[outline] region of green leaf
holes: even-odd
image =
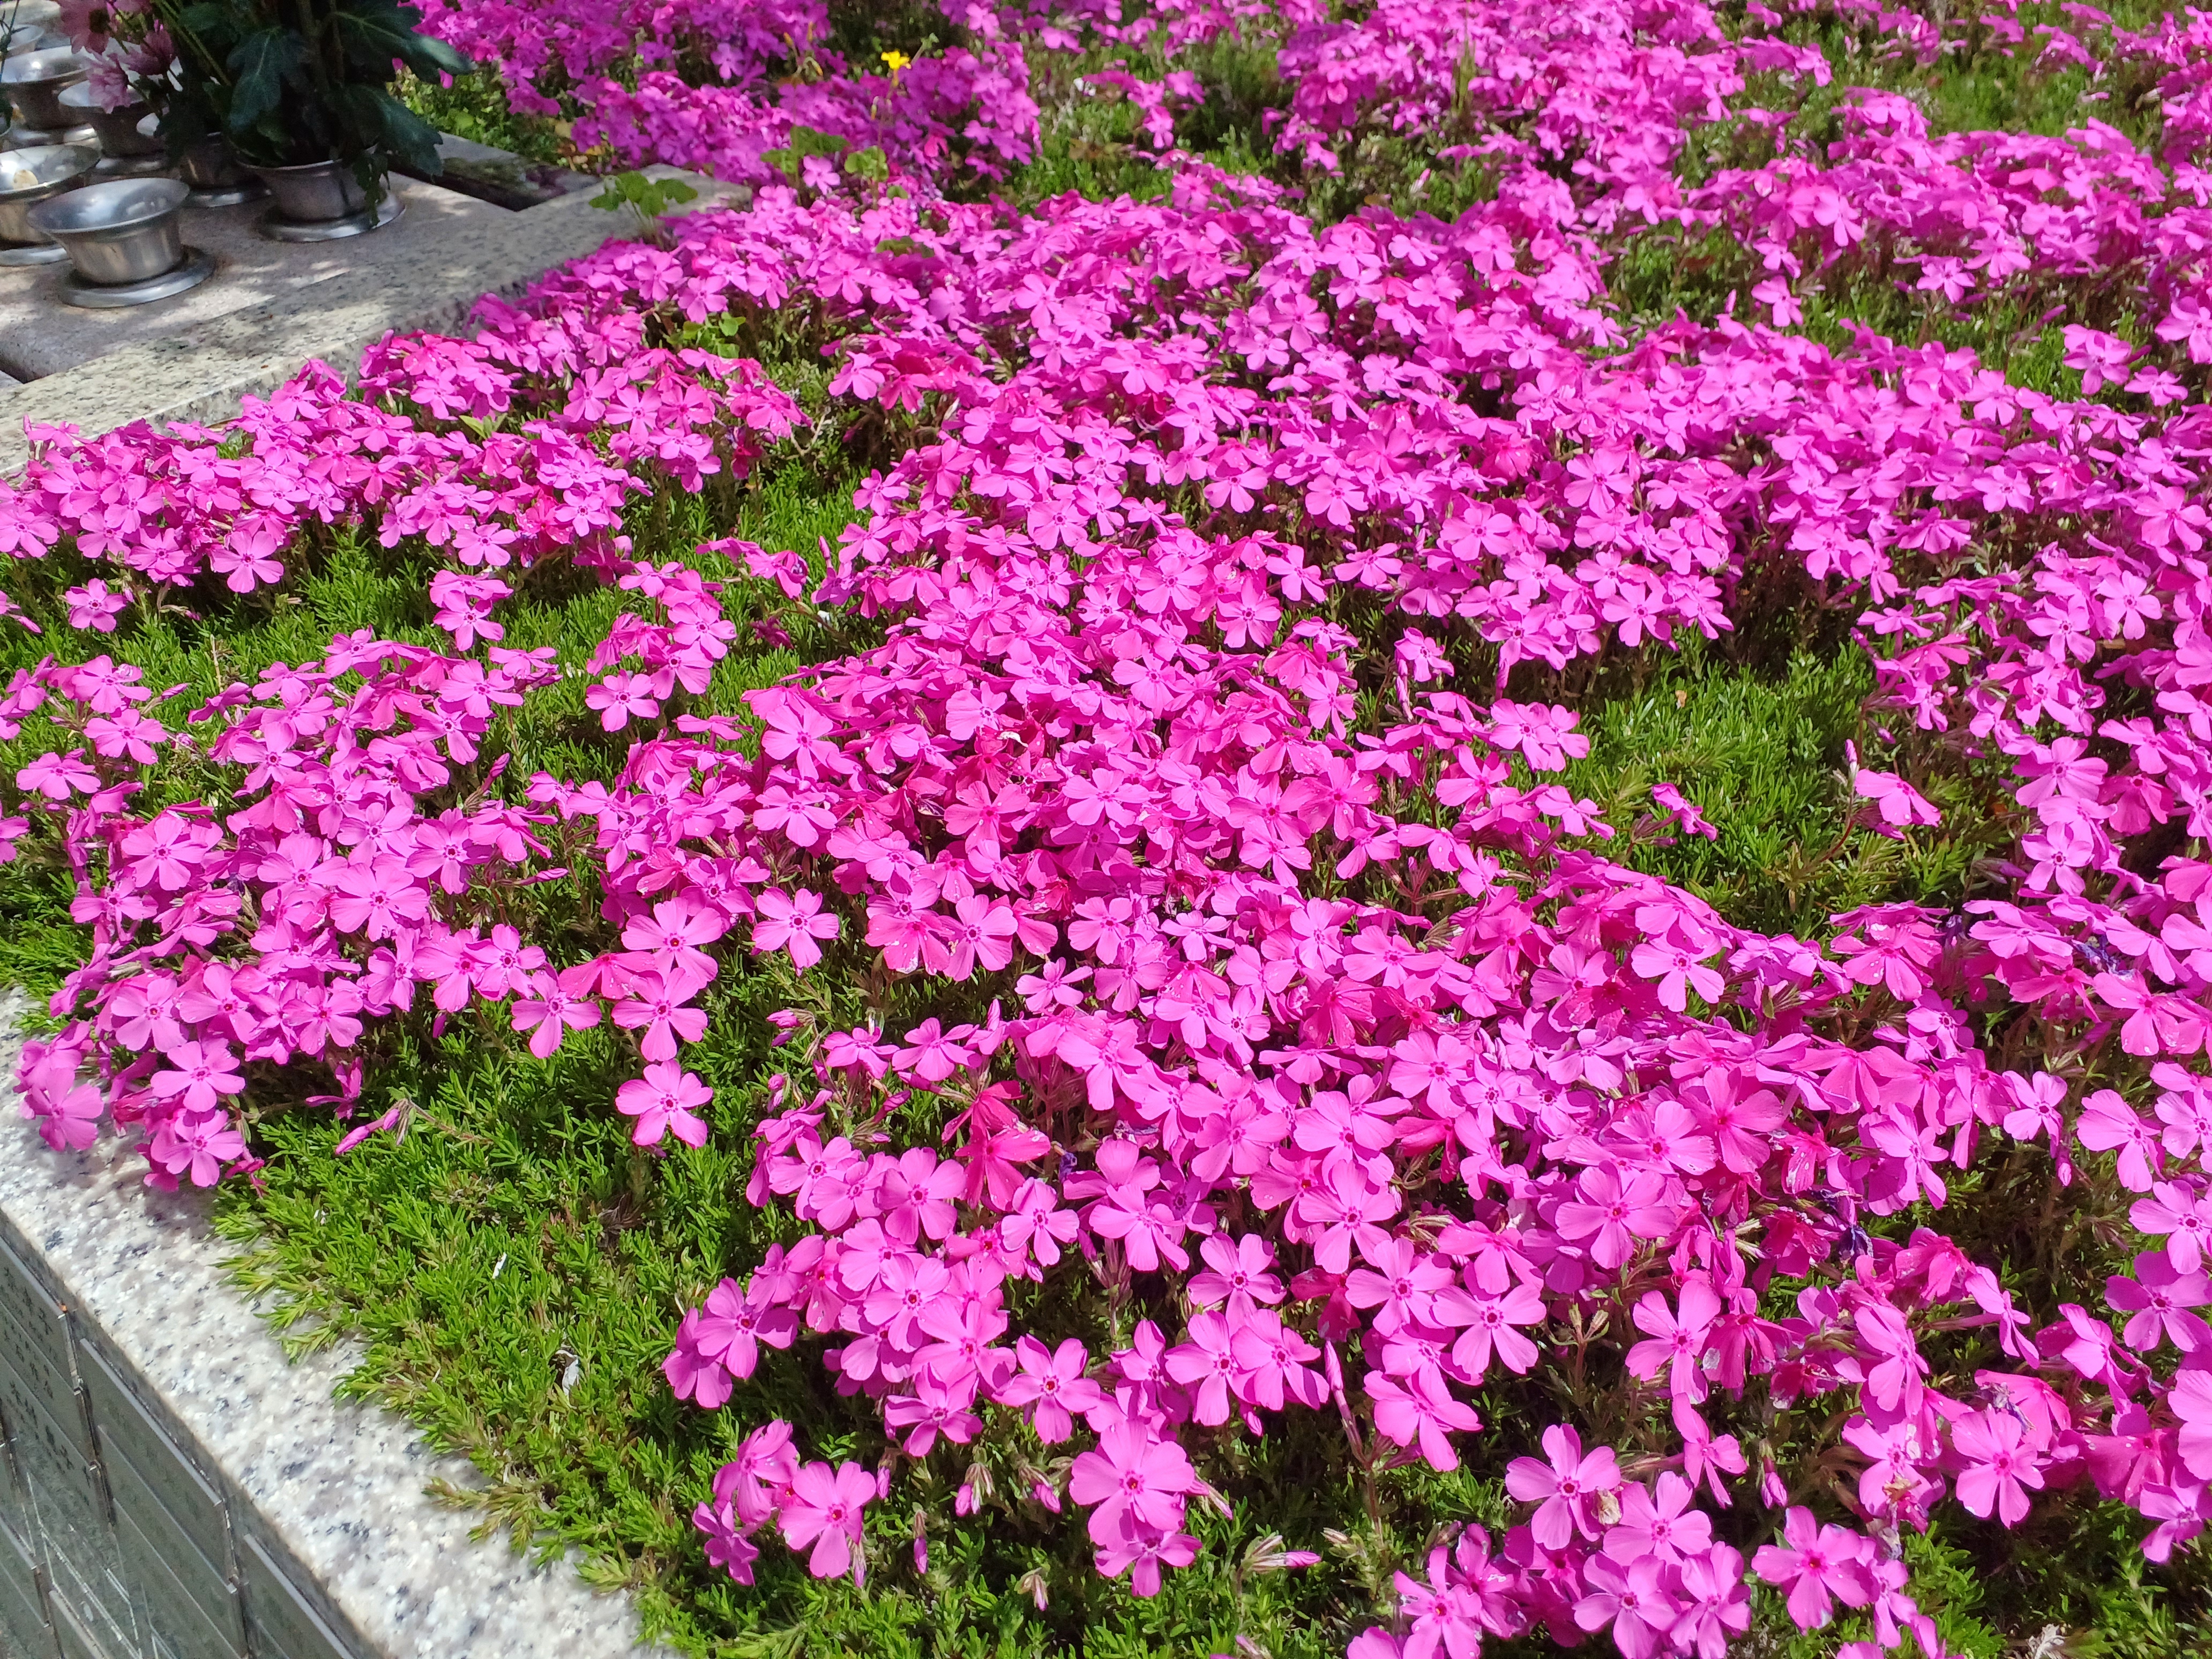
[[[836,156],[848,148],[849,140],[802,125],[795,125],[792,130],[789,149],[799,156]]]
[[[443,167],[438,152],[438,131],[390,92],[378,88],[385,141],[392,158],[414,172],[434,178]]]
[[[285,79],[301,69],[305,55],[304,40],[292,30],[272,26],[254,32],[228,55],[226,64],[234,78],[228,125],[240,130],[254,127],[264,115],[276,109],[283,97]]]
[[[402,58],[420,36],[416,33],[402,8],[387,0],[335,0],[329,15],[329,27],[349,59],[358,59],[362,69],[388,64],[392,59]]]
[[[679,179],[651,179],[641,172],[632,171],[610,178],[603,190],[591,199],[592,206],[607,210],[617,210],[625,204],[633,205],[647,218],[657,218],[665,214],[673,205],[695,199],[698,192]]]
[[[844,170],[849,176],[878,185],[885,183],[889,177],[887,159],[882,149],[877,145],[854,151],[845,159]]]

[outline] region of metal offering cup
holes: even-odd
[[[64,246],[82,278],[96,285],[116,286],[145,282],[171,270],[185,259],[179,212],[190,188],[179,179],[151,178],[90,184],[40,204],[27,215],[33,228]]]

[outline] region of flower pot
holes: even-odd
[[[198,140],[183,151],[179,166],[179,177],[192,189],[186,204],[197,207],[219,207],[246,202],[264,193],[264,186],[240,165],[226,138],[217,133]]]
[[[367,194],[350,168],[333,160],[291,167],[255,167],[251,170],[265,183],[274,201],[259,228],[276,240],[326,240],[373,231],[398,215],[398,204],[386,179],[376,209],[372,212]]]
[[[60,94],[66,88],[86,81],[89,66],[70,47],[37,50],[9,58],[0,64],[0,80],[22,126],[44,131],[65,129],[71,125],[71,115],[60,103]]]
[[[159,137],[139,130],[151,111],[148,104],[138,100],[115,110],[102,109],[88,82],[64,88],[58,100],[70,125],[88,124],[93,127],[103,154],[109,158],[132,159],[160,155],[164,148]]]
[[[27,216],[32,207],[85,185],[99,162],[98,152],[88,145],[52,145],[0,151],[0,265],[56,262],[66,257],[65,251],[30,224]]]
[[[94,183],[49,200],[28,211],[31,227],[64,246],[80,275],[93,283],[112,286],[144,282],[174,269],[184,258],[179,210],[190,187],[176,179],[147,179]]]

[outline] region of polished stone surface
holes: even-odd
[[[311,283],[286,284],[268,275],[252,279],[269,285],[255,302],[180,327],[117,338],[101,355],[13,390],[0,389],[0,477],[17,472],[29,456],[24,423],[71,424],[88,434],[109,431],[138,420],[217,422],[234,416],[242,396],[267,394],[313,359],[352,376],[366,348],[391,331],[462,329],[481,295],[516,295],[549,269],[591,252],[614,236],[639,234],[645,228],[631,208],[611,212],[592,206],[592,192],[577,192],[518,213],[439,191],[445,200],[420,213],[416,192],[435,189],[403,180],[398,186],[409,208],[395,224],[368,236],[320,245],[283,245],[260,240],[249,228],[264,204],[202,211],[187,223],[187,240],[205,246],[197,226],[209,215],[237,215],[256,248],[307,261],[325,273]],[[51,272],[0,271],[0,339],[13,341],[28,310],[9,311],[7,297],[60,279]],[[699,194],[684,212],[738,199],[743,189],[665,167],[653,167],[649,176],[684,179]],[[89,318],[128,329],[143,318],[170,313],[169,302],[127,313],[76,313],[55,302],[35,308],[40,328],[56,317]],[[225,271],[173,304],[217,303],[228,286]],[[418,242],[386,242],[428,227],[434,233]],[[387,255],[404,245],[412,257],[394,262]]]
[[[191,1468],[168,1475],[173,1490],[151,1503],[130,1470],[94,1477],[115,1498],[103,1540],[78,1539],[88,1581],[118,1560],[143,1563],[151,1551],[180,1568],[166,1579],[141,1571],[134,1616],[219,1642],[237,1627],[236,1595],[260,1649],[311,1659],[301,1647],[319,1636],[344,1659],[604,1659],[633,1650],[637,1623],[626,1600],[594,1595],[565,1562],[536,1571],[502,1543],[471,1540],[473,1516],[438,1507],[424,1493],[433,1478],[477,1485],[466,1463],[437,1455],[396,1416],[332,1398],[352,1359],[343,1349],[289,1362],[246,1299],[223,1281],[219,1264],[233,1251],[209,1231],[204,1195],[155,1194],[142,1184],[145,1164],[112,1136],[87,1153],[52,1153],[15,1106],[13,1040],[0,1047],[0,1235],[68,1316],[79,1391],[111,1425],[99,1435],[106,1459],[138,1470],[170,1444]],[[40,1317],[38,1296],[15,1288],[0,1304],[0,1341],[52,1386],[51,1340],[24,1330],[23,1318]],[[227,1511],[232,1577],[192,1585],[198,1559],[222,1547],[221,1511]],[[48,1416],[34,1419],[58,1435],[55,1468],[72,1455],[70,1432]],[[14,1421],[45,1410],[32,1401],[9,1413]],[[70,1522],[79,1533],[94,1531],[88,1510]]]
[[[212,319],[298,295],[296,291],[351,274],[410,283],[420,279],[424,264],[466,260],[515,215],[482,201],[411,179],[399,179],[393,191],[405,210],[390,226],[349,242],[295,246],[260,236],[255,227],[269,206],[267,198],[226,208],[183,210],[181,228],[185,242],[215,255],[218,270],[210,281],[188,295],[120,313],[86,315],[60,303],[59,289],[69,264],[0,270],[0,369],[27,383],[76,368],[123,347],[173,337]]]

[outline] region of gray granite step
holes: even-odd
[[[638,1651],[636,1616],[625,1598],[595,1595],[566,1562],[534,1569],[500,1541],[472,1542],[471,1516],[435,1505],[425,1494],[432,1480],[479,1485],[465,1461],[438,1455],[397,1417],[332,1397],[356,1357],[341,1348],[289,1362],[248,1302],[223,1281],[217,1264],[232,1251],[210,1231],[204,1194],[159,1194],[143,1185],[144,1164],[112,1136],[85,1153],[55,1154],[19,1115],[13,1081],[17,1038],[0,1044],[0,1653],[27,1659],[602,1659]],[[9,1032],[20,998],[0,1001]]]
[[[25,423],[70,424],[92,435],[143,420],[216,423],[234,415],[243,395],[266,395],[313,359],[353,375],[367,347],[392,331],[460,330],[482,295],[517,295],[548,270],[646,228],[633,209],[600,210],[588,191],[568,194],[522,211],[510,211],[435,186],[403,180],[395,189],[407,209],[395,223],[368,235],[326,244],[269,244],[251,228],[262,207],[205,210],[186,229],[231,260],[201,288],[179,299],[124,312],[84,312],[64,306],[47,290],[60,279],[52,268],[0,269],[0,356],[35,368],[23,386],[0,389],[0,477],[18,473],[29,457]],[[744,198],[744,189],[672,168],[652,167],[647,176],[684,179],[697,194],[679,213]]]

